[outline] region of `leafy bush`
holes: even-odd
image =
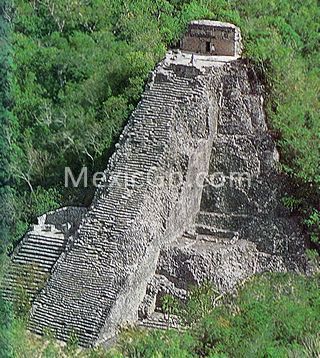
[[[320,243],[320,211],[316,210],[318,209],[313,209],[313,211],[305,222],[309,229],[311,234],[311,241],[315,243]]]
[[[146,330],[133,327],[129,327],[123,330],[115,346],[111,350],[106,350],[101,347],[83,350],[78,350],[76,336],[72,334],[68,345],[62,347],[56,342],[51,334],[40,338],[27,333],[25,329],[25,321],[15,320],[10,330],[12,348],[16,355],[35,356],[41,353],[43,357],[131,357],[196,357],[200,356],[211,357],[317,357],[320,353],[319,347],[320,303],[319,291],[320,287],[320,275],[308,277],[292,274],[264,274],[253,277],[240,289],[237,297],[225,296],[221,305],[209,308],[206,315],[199,315],[186,330]],[[179,313],[184,321],[186,309],[190,312],[194,311],[195,307],[208,307],[208,299],[212,302],[218,297],[212,287],[213,297],[208,295],[210,285],[207,284],[194,290],[188,301],[189,309],[183,306]]]
[[[320,276],[308,277],[291,274],[263,274],[249,280],[241,290],[236,298],[228,298],[223,305],[207,310],[207,315],[203,316],[185,332],[164,331],[160,332],[152,331],[130,330],[123,335],[118,346],[118,351],[129,357],[160,356],[177,357],[196,356],[219,357],[287,357],[294,354],[302,356],[316,356],[320,354],[318,328],[320,324],[320,298],[319,294]],[[208,285],[196,290],[205,294],[195,294],[189,301],[189,311],[193,312],[195,307],[208,307]],[[182,319],[186,318],[184,308],[180,313]],[[210,297],[212,302],[216,295]]]
[[[181,318],[185,325],[191,326],[198,323],[202,319],[209,315],[212,311],[220,298],[222,297],[217,290],[214,289],[212,285],[209,281],[205,281],[199,286],[190,287],[188,291],[186,302],[181,302],[180,305],[177,305],[178,309],[176,311],[180,312]]]
[[[182,334],[172,330],[163,331],[153,330],[148,332],[135,329],[131,329],[128,331],[123,333],[121,340],[119,341],[117,350],[125,357],[157,357],[161,358],[170,357],[192,357],[194,356],[193,352],[195,347],[196,342],[190,333],[186,333]]]

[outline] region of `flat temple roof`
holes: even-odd
[[[190,22],[190,25],[201,25],[213,27],[217,27],[234,28],[235,30],[236,26],[235,25],[230,23],[217,21],[207,20],[195,20]]]

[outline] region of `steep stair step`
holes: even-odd
[[[198,225],[202,225],[207,226],[219,228],[226,228],[231,231],[238,231],[255,217],[248,215],[241,215],[233,214],[235,215],[207,212],[202,211],[197,214],[196,222]]]
[[[196,233],[203,235],[208,235],[223,239],[228,239],[232,240],[239,234],[235,231],[225,229],[221,229],[213,226],[202,225],[200,224],[196,224]]]
[[[173,315],[169,317],[169,320],[164,314],[157,312],[155,312],[149,317],[138,321],[137,326],[141,328],[154,329],[158,329],[162,330],[173,329],[185,330],[186,328],[182,326],[177,317]]]

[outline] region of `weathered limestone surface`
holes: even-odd
[[[242,50],[241,37],[241,33],[239,28],[232,24],[223,22],[207,20],[197,20],[190,22],[188,30],[181,41],[181,49],[184,51],[206,55],[231,56],[239,57]]]
[[[72,234],[76,231],[79,226],[81,221],[87,212],[87,208],[83,207],[78,207],[68,206],[70,207],[65,207],[46,213],[38,218],[38,225],[54,225],[58,229],[64,232],[68,232],[68,235]]]
[[[290,217],[289,212],[282,206],[281,199],[285,193],[287,183],[284,177],[278,173],[278,155],[275,144],[267,130],[266,121],[263,109],[263,89],[252,67],[244,62],[239,61],[225,67],[225,73],[222,77],[223,90],[221,110],[219,114],[217,133],[213,144],[208,175],[202,195],[201,208],[197,218],[197,230],[201,232],[214,229],[218,232],[227,229],[236,233],[239,238],[254,242],[259,250],[272,255],[280,256],[289,270],[301,270],[305,265],[303,252],[304,246],[302,233],[294,219]],[[225,183],[219,187],[213,185],[214,179],[213,174],[219,172],[224,173]],[[237,181],[237,172],[243,178]]]
[[[48,265],[50,277],[40,293],[36,292],[31,314],[30,328],[39,334],[50,328],[58,339],[66,340],[72,332],[76,333],[82,346],[87,346],[108,341],[122,324],[137,321],[139,312],[140,317],[146,319],[161,305],[161,298],[166,292],[184,300],[188,286],[209,279],[223,292],[233,290],[239,282],[257,272],[294,270],[301,271],[305,270],[303,236],[301,230],[280,203],[285,180],[278,172],[277,165],[278,155],[272,139],[268,133],[263,108],[263,89],[251,65],[231,57],[193,56],[177,51],[169,53],[152,74],[148,85],[137,108],[131,116],[105,172],[105,178],[97,190],[93,201],[82,221],[75,219],[73,224],[66,225],[73,213],[58,212],[44,216],[41,222],[59,229],[60,240],[47,238],[51,235],[43,235],[29,253],[28,246],[34,239],[22,241],[16,257],[33,257],[42,265],[47,265],[41,253],[56,247],[57,251]],[[155,321],[149,320],[149,325],[156,326]],[[45,245],[44,251],[39,245]]]
[[[281,198],[285,192],[286,179],[278,173],[278,155],[274,142],[268,133],[263,106],[263,89],[252,67],[242,59],[225,65],[221,77],[222,93],[216,133],[213,143],[208,174],[205,178],[200,210],[195,221],[194,228],[174,242],[162,248],[157,267],[156,274],[167,280],[167,284],[155,286],[152,280],[148,286],[147,293],[140,311],[142,318],[151,313],[153,305],[158,310],[161,305],[161,298],[164,294],[171,293],[180,298],[180,290],[186,290],[190,284],[198,284],[209,278],[222,293],[234,290],[239,283],[253,274],[266,271],[279,272],[291,271],[304,272],[306,267],[304,251],[304,236],[295,219],[290,217],[289,212],[281,205]]]
[[[10,267],[4,278],[4,284],[3,294],[6,299],[14,299],[21,289],[28,293],[30,300],[34,299],[48,279],[53,268],[60,255],[65,249],[67,244],[74,233],[73,228],[78,226],[86,212],[86,208],[80,207],[66,207],[46,213],[38,218],[38,224],[32,225],[12,254]]]
[[[99,187],[89,210],[72,242],[56,263],[55,269],[48,283],[34,302],[31,315],[31,329],[41,334],[45,328],[51,328],[59,339],[66,339],[74,330],[83,345],[104,341],[113,336],[119,325],[137,320],[139,306],[145,294],[147,283],[154,274],[161,246],[179,236],[192,224],[199,210],[202,186],[196,184],[198,173],[207,173],[219,104],[220,66],[211,68],[212,75],[206,76],[198,68],[174,63],[167,58],[154,72],[142,99],[121,136],[115,153],[108,164],[105,181]]]

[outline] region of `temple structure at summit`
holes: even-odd
[[[214,56],[232,56],[236,57],[240,56],[242,48],[241,41],[241,34],[239,28],[232,24],[206,20],[199,20],[197,21],[192,21],[189,25],[187,33],[184,36],[181,41],[181,50],[184,51],[198,54]]]

